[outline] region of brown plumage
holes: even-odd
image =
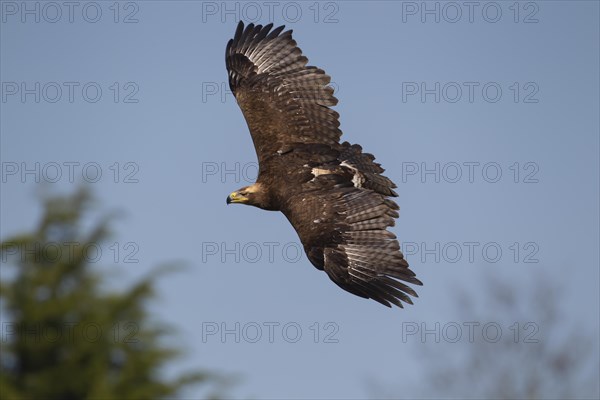
[[[338,104],[329,85],[330,77],[321,69],[306,65],[308,61],[292,38],[292,30],[283,32],[283,26],[272,30],[272,24],[264,26],[250,24],[245,27],[240,21],[233,39],[226,46],[226,62],[230,85],[249,127],[259,162],[257,183],[234,192],[227,198],[227,203],[240,203],[282,212],[297,232],[310,262],[329,276],[340,287],[356,295],[375,300],[389,307],[393,304],[403,308],[402,302],[413,304],[408,294],[417,298],[415,291],[401,281],[421,286],[404,258],[395,235],[387,230],[398,216],[398,205],[388,197],[396,195],[394,182],[380,174],[384,171],[371,154],[363,153],[361,146],[338,142],[342,133],[339,128],[338,113],[328,107]]]

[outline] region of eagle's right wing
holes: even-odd
[[[244,28],[244,24],[240,21],[233,39],[226,46],[226,65],[228,70],[230,86],[247,122],[250,130],[260,165],[271,156],[289,151],[298,143],[310,143],[334,146],[338,145],[341,132],[339,128],[338,113],[328,107],[337,104],[337,100],[333,95],[333,89],[329,86],[330,78],[323,70],[307,65],[307,60],[292,38],[291,30],[282,33],[284,25],[271,31],[272,24],[264,26],[250,24]]]

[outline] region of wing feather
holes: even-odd
[[[229,84],[248,123],[258,157],[259,164],[283,149],[288,148],[296,143],[310,143],[338,145],[341,132],[339,128],[338,113],[328,108],[338,103],[333,94],[333,89],[329,87],[330,77],[321,69],[306,65],[308,61],[293,39],[291,30],[283,32],[284,26],[272,30],[272,24],[264,26],[250,24],[245,27],[240,21],[233,39],[229,41],[226,50],[226,64],[229,76]]]
[[[300,194],[289,201],[283,211],[298,233],[310,260],[316,267],[325,271],[333,282],[342,288],[356,295],[372,299],[389,307],[393,304],[402,308],[402,303],[413,304],[409,296],[417,297],[416,291],[401,281],[416,285],[422,285],[404,258],[395,235],[386,229],[394,224],[397,213],[397,205],[383,195],[371,190],[354,188],[324,189],[320,191]],[[322,184],[327,185],[323,179]]]

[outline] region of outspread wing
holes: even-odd
[[[308,258],[316,267],[325,271],[336,284],[347,291],[359,296],[375,300],[389,307],[393,304],[403,308],[402,302],[413,304],[408,294],[417,298],[416,292],[402,281],[417,285],[422,284],[411,270],[402,253],[395,235],[387,230],[398,216],[396,203],[375,191],[356,188],[348,184],[338,175],[318,175],[312,183],[313,189],[297,195],[288,202],[283,212],[299,234]]]
[[[333,89],[329,86],[330,78],[322,69],[307,65],[307,60],[292,38],[292,30],[283,32],[284,26],[272,30],[272,24],[264,26],[250,24],[244,28],[244,24],[240,21],[233,39],[228,42],[226,50],[226,65],[228,70],[230,87],[235,96],[249,127],[258,157],[259,165],[273,155],[287,152],[298,143],[310,143],[338,145],[341,132],[339,128],[338,113],[328,108],[338,103],[333,94]]]

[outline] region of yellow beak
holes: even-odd
[[[227,197],[226,202],[227,204],[234,203],[243,203],[247,201],[247,198],[241,195],[237,192],[233,192]]]

